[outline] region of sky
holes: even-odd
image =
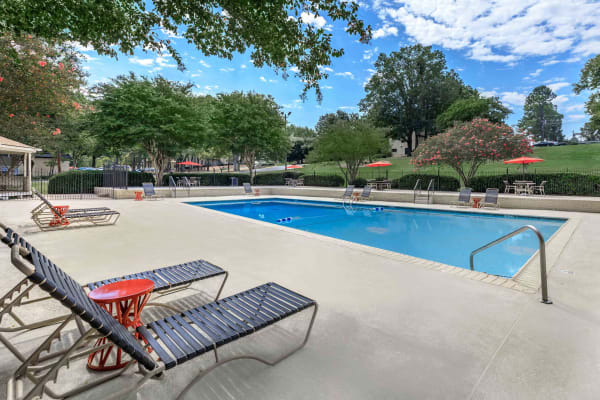
[[[249,53],[235,55],[233,60],[206,57],[192,45],[175,33],[163,31],[164,37],[169,37],[183,58],[187,70],[179,72],[172,57],[138,50],[133,56],[119,55],[118,60],[97,54],[88,48],[79,47],[85,55],[85,68],[89,74],[88,84],[93,85],[129,71],[148,76],[160,74],[169,79],[193,83],[196,94],[214,94],[236,90],[253,91],[272,95],[285,112],[291,112],[288,122],[301,126],[314,127],[320,115],[340,109],[349,112],[358,112],[358,102],[365,96],[364,86],[374,71],[373,64],[379,53],[390,53],[404,46],[420,43],[443,51],[449,68],[456,70],[465,83],[477,89],[485,96],[498,96],[513,112],[507,122],[512,126],[521,118],[525,97],[536,86],[546,84],[558,95],[554,102],[563,116],[563,132],[568,138],[589,119],[583,109],[589,93],[575,94],[571,89],[586,61],[600,53],[600,0],[575,0],[366,0],[360,2],[359,16],[373,28],[373,40],[365,45],[344,31],[344,23],[332,23],[327,17],[304,14],[303,22],[322,27],[333,34],[333,44],[344,49],[344,57],[333,59],[331,66],[323,67],[330,76],[321,82],[323,101],[318,103],[313,90],[304,102],[299,98],[304,84],[292,72],[286,81],[269,68],[254,68]]]

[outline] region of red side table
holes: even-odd
[[[135,201],[141,201],[143,200],[142,197],[143,192],[141,191],[137,191],[133,192],[135,193]]]
[[[64,206],[55,206],[53,207],[60,215],[53,213],[53,218],[51,222],[50,221],[49,226],[68,225],[69,221],[63,217],[68,211],[69,207],[70,206],[66,205]]]
[[[154,284],[151,280],[145,279],[134,279],[115,282],[105,285],[94,290],[89,293],[88,297],[101,306],[126,328],[132,328],[133,330],[142,325],[140,317],[142,310],[147,302],[154,288]],[[110,346],[90,354],[88,358],[88,368],[95,370],[102,371],[113,370],[125,367],[129,361],[123,361],[122,349]],[[95,346],[98,347],[105,345],[109,340],[106,338],[101,338],[96,341]],[[138,339],[141,337],[136,331],[135,335]]]
[[[480,208],[480,203],[483,198],[479,197],[473,197],[473,208]]]

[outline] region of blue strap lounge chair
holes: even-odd
[[[11,251],[11,262],[25,277],[15,298],[21,298],[35,287],[40,288],[72,312],[16,370],[8,380],[8,392],[17,394],[17,400],[28,399],[44,395],[56,398],[63,398],[77,395],[117,378],[137,363],[142,377],[136,383],[128,380],[125,388],[118,392],[104,393],[103,399],[119,399],[136,390],[148,380],[176,367],[205,353],[214,352],[216,363],[199,372],[176,398],[181,398],[198,380],[217,366],[239,359],[253,359],[269,365],[274,365],[304,347],[309,337],[318,307],[316,302],[275,283],[268,283],[209,304],[198,306],[139,327],[135,336],[116,320],[104,309],[88,298],[81,285],[26,241],[14,233]],[[301,343],[272,361],[253,354],[236,355],[226,358],[219,358],[219,347],[243,337],[255,334],[263,329],[299,312],[312,309],[312,314],[308,327]],[[130,357],[125,368],[88,379],[82,379],[79,385],[63,393],[58,393],[47,384],[52,380],[60,387],[60,369],[79,359],[84,359],[98,350],[93,346],[98,338],[106,338]],[[71,346],[62,350],[51,350],[50,343],[58,339],[70,322],[75,322],[78,328],[76,332],[70,331]],[[2,312],[15,307],[14,301],[3,301]],[[152,348],[151,354],[147,350],[148,346]]]
[[[250,184],[251,183],[246,182],[244,183],[243,184],[244,190],[246,194],[253,194],[252,188]]]
[[[342,197],[343,200],[347,199],[351,199],[353,194],[354,189],[354,185],[348,185],[346,188],[344,193]]]
[[[472,206],[471,205],[471,201],[470,196],[471,198],[472,189],[467,187],[461,189],[459,195],[458,200],[452,203],[454,205],[468,207]]]
[[[158,197],[155,191],[153,183],[149,182],[144,182],[146,183],[142,183],[142,185],[144,192],[144,197],[152,200],[156,200]]]
[[[480,204],[480,208],[488,207],[493,208],[499,208],[498,200],[499,190],[500,189],[494,188],[488,188],[486,191],[485,196],[483,200]]]
[[[359,199],[362,200],[370,200],[372,188],[370,185],[366,185],[363,189],[362,193],[360,195]]]

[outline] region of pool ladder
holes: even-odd
[[[413,189],[413,201],[415,204],[421,201],[427,204],[433,204],[433,196],[435,192],[435,179],[430,179],[427,189],[427,195],[423,194],[421,190],[421,179],[417,179],[416,183]]]
[[[542,297],[541,302],[545,304],[552,304],[552,302],[548,296],[546,262],[545,242],[543,237],[537,228],[531,225],[526,225],[483,246],[471,252],[470,257],[470,269],[474,271],[474,255],[475,255],[491,247],[517,235],[527,230],[532,230],[536,235],[538,239],[539,245],[541,284]]]

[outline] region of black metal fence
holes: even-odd
[[[112,198],[113,190],[119,188],[127,188],[128,182],[128,168],[123,166],[106,166],[102,169],[96,170],[78,170],[67,173],[54,173],[46,168],[32,169],[30,178],[27,173],[21,168],[6,169],[0,172],[0,200],[21,199],[30,199],[33,195],[33,189],[51,199],[94,199],[99,197],[94,188],[104,188],[101,196]]]

